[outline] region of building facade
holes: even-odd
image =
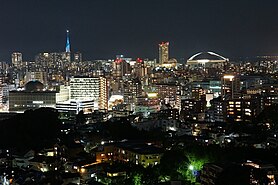
[[[13,54],[12,52],[12,65],[17,68],[20,68],[21,67],[23,62],[22,57],[22,53],[18,52],[14,52]]]
[[[108,109],[108,87],[106,78],[102,77],[74,77],[70,79],[70,99],[79,100],[94,100],[95,104],[95,109],[106,110]]]
[[[159,63],[160,65],[168,63],[169,57],[169,42],[163,42],[159,44]]]

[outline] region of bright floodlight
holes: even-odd
[[[232,75],[224,75],[224,79],[231,79],[235,77]]]
[[[198,63],[206,63],[210,61],[211,60],[205,59],[200,59],[202,60],[197,60]]]
[[[229,79],[229,81],[233,81],[234,77],[233,75],[224,75],[224,79]]]
[[[189,170],[194,170],[194,166],[193,165],[189,165]]]

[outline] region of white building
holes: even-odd
[[[221,68],[230,60],[220,55],[213,52],[201,52],[194,55],[187,60],[187,66],[188,64],[190,68],[203,68],[212,67],[214,68],[219,67]]]
[[[70,79],[70,99],[79,100],[94,100],[95,104],[95,109],[102,109],[107,110],[108,108],[108,93],[107,82],[106,78],[102,77],[74,77]]]
[[[73,100],[67,100],[69,101],[60,102],[56,103],[56,109],[60,112],[72,112],[76,114],[77,114],[82,110],[85,112],[83,113],[92,112],[94,111],[94,101],[92,100],[79,100],[81,101]]]

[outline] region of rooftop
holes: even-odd
[[[116,146],[116,147],[131,151],[139,154],[159,154],[163,153],[163,150],[160,148],[156,147],[152,145],[150,145],[143,143],[118,143],[114,145]]]
[[[208,60],[208,61],[212,60],[216,61],[214,60],[226,60],[224,61],[228,60],[228,59],[220,55],[213,52],[201,52],[199,53],[198,53],[194,55],[188,59],[189,61],[194,60]]]

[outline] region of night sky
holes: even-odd
[[[158,54],[158,42],[165,41],[170,41],[170,58],[187,58],[200,51],[213,51],[227,57],[262,55],[278,55],[278,0],[272,0],[158,0],[0,0],[0,61],[10,61],[11,52],[18,51],[23,53],[24,60],[34,60],[35,54],[45,51],[65,51],[66,29],[70,30],[72,51],[81,51],[85,59],[102,59],[113,58],[117,54],[123,54],[130,57],[157,58]]]

